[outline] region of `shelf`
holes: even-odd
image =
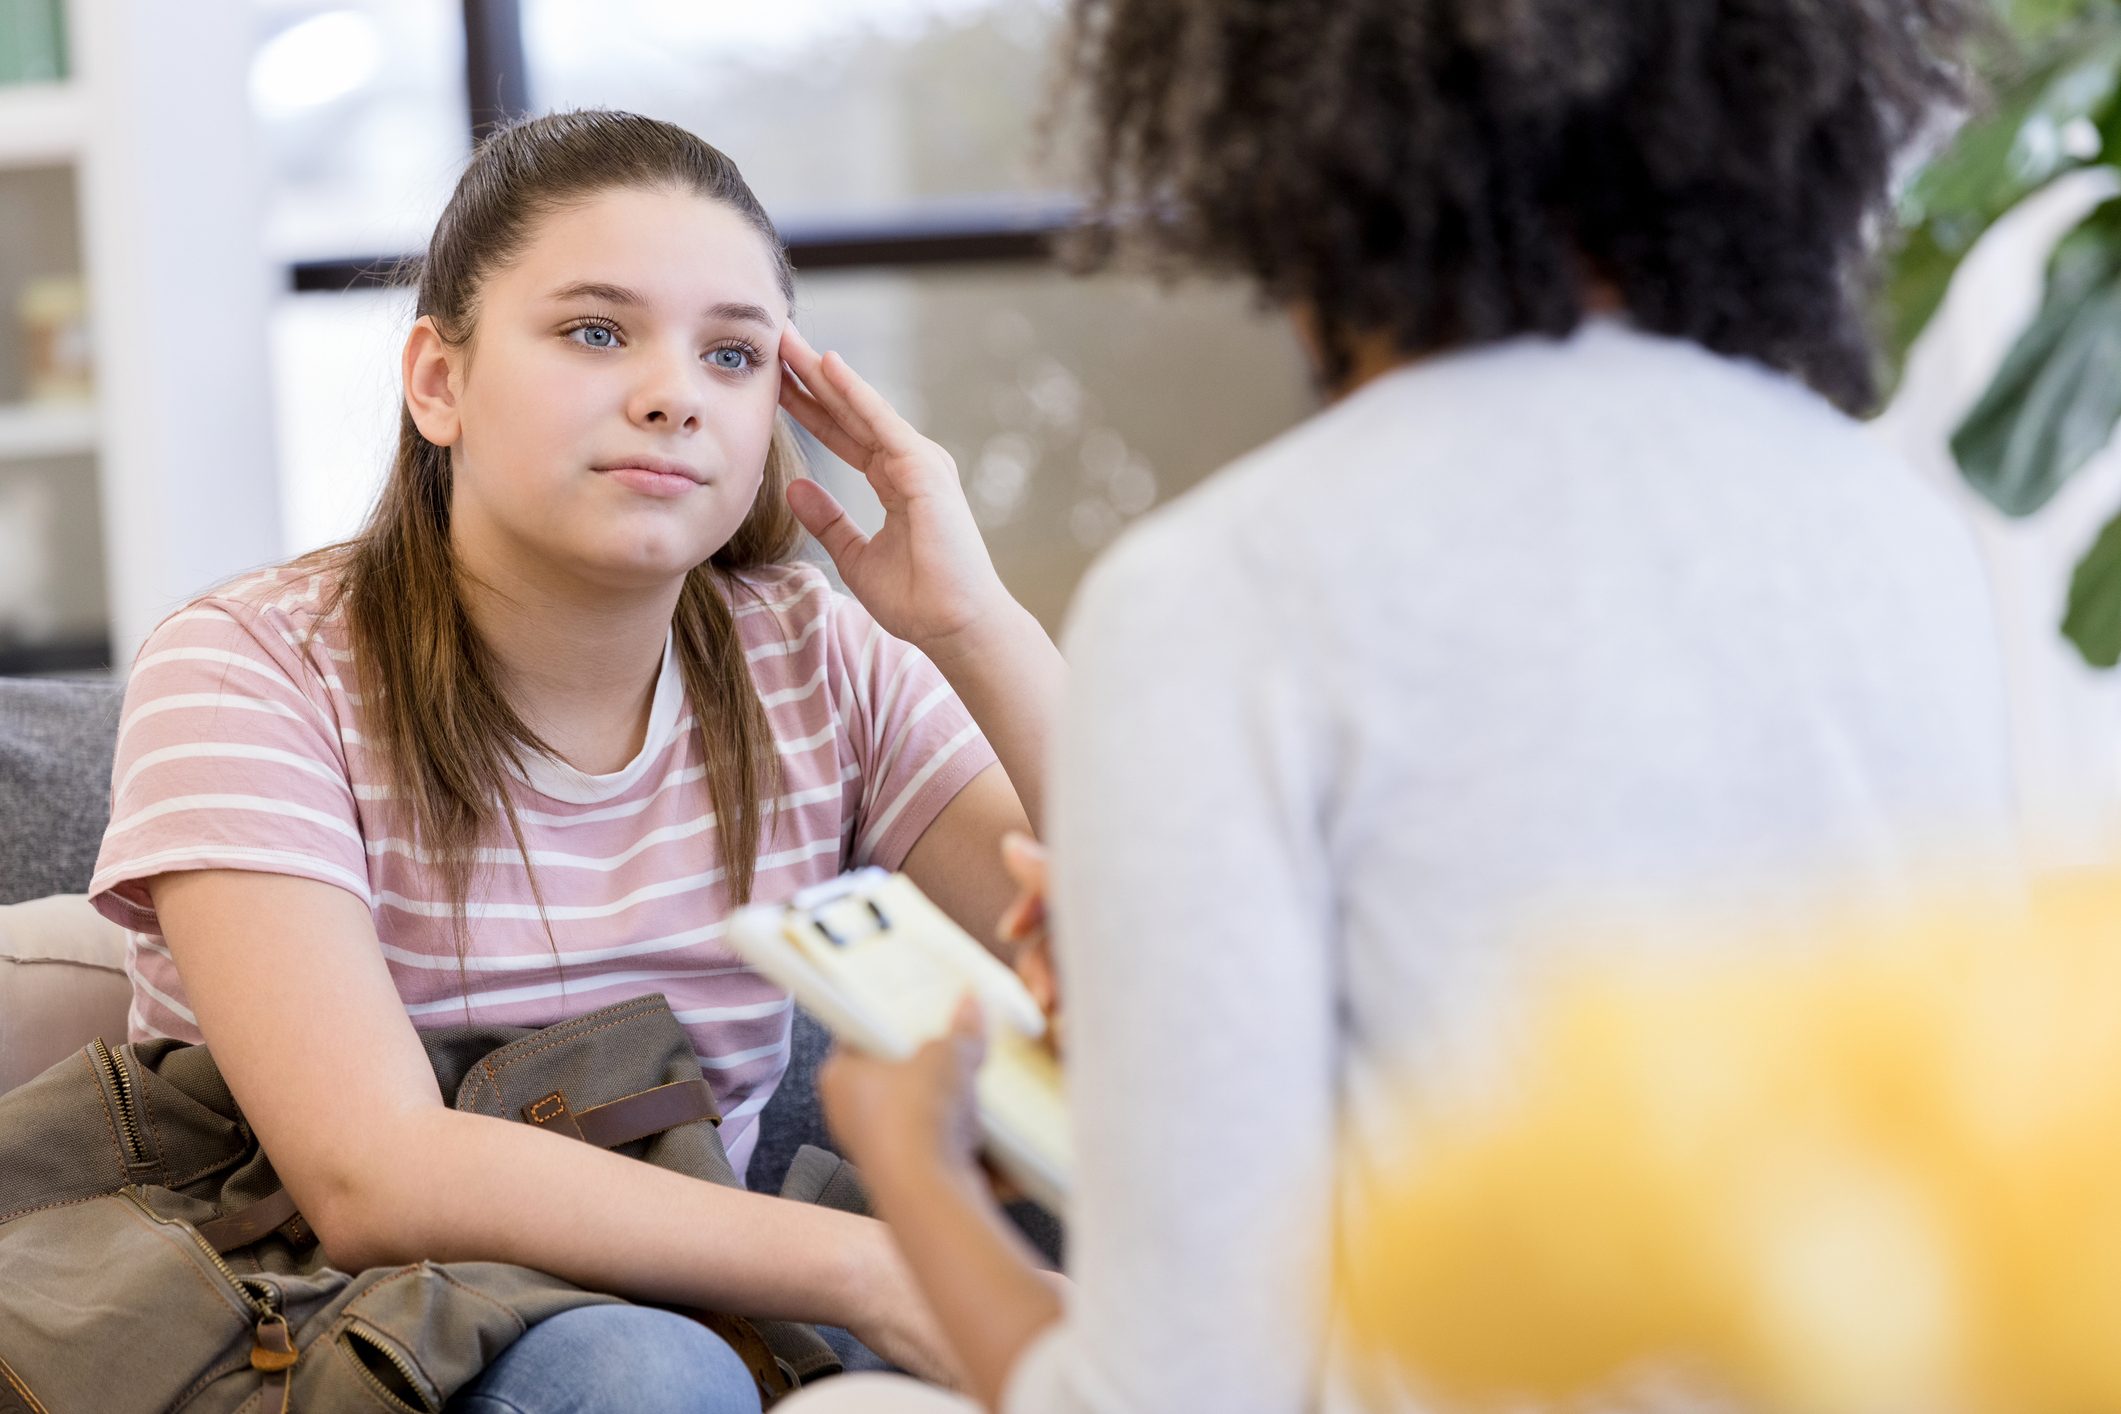
[[[94,404],[53,402],[48,404],[22,403],[0,406],[0,461],[90,454],[97,448],[97,430]]]
[[[72,82],[0,85],[0,168],[16,168],[57,164],[73,160],[83,148],[87,124],[87,109],[79,85]]]

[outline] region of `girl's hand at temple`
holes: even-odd
[[[831,494],[813,480],[797,480],[788,489],[789,506],[831,557],[844,584],[886,631],[921,648],[965,702],[995,751],[1034,829],[1043,818],[1043,767],[1065,680],[1065,665],[1039,622],[1012,598],[993,567],[948,452],[919,433],[834,352],[820,356],[790,324],[780,336],[781,406],[828,450],[867,477],[887,515],[876,534],[865,536]]]
[[[799,480],[789,487],[789,506],[831,557],[845,584],[886,630],[932,653],[1015,606],[995,571],[963,493],[954,461],[941,446],[920,434],[834,352],[819,355],[791,324],[782,335],[779,353],[789,373],[781,382],[780,404],[828,450],[866,477],[886,512],[886,521],[874,536],[864,535],[831,494],[815,481]]]

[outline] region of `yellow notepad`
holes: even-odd
[[[948,918],[905,876],[870,867],[803,891],[788,905],[747,907],[732,920],[732,944],[751,966],[787,990],[844,1043],[885,1058],[902,1059],[948,1031],[959,1000],[970,992],[982,1007],[987,1037],[987,1056],[976,1078],[978,1116],[987,1153],[1030,1197],[1059,1213],[1068,1189],[1073,1160],[1061,1067],[1039,1042],[1047,1023],[1040,1008],[1016,975]]]

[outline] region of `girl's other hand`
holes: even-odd
[[[1062,1051],[1060,1001],[1047,924],[1047,851],[1027,834],[1011,831],[1002,841],[1003,864],[1020,891],[1002,915],[997,931],[998,941],[1013,951],[1016,972],[1049,1019],[1047,1038],[1057,1056]]]
[[[885,1361],[926,1381],[954,1390],[966,1387],[965,1369],[887,1227],[877,1224],[880,1240],[872,1276],[866,1283],[865,1316],[849,1322],[848,1331]]]
[[[791,324],[784,331],[779,351],[787,372],[781,383],[780,404],[828,450],[866,477],[886,511],[886,522],[874,536],[865,536],[831,494],[813,480],[798,480],[787,491],[791,509],[831,557],[844,583],[886,630],[936,656],[1014,606],[992,564],[963,493],[954,461],[936,442],[922,436],[834,352],[819,355]]]

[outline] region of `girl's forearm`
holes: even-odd
[[[1061,653],[1035,618],[1013,599],[1004,599],[996,609],[955,634],[916,644],[933,661],[966,706],[1000,760],[1035,830],[1043,830],[1043,768],[1063,704],[1067,670]]]
[[[894,1299],[907,1288],[896,1254],[879,1223],[849,1214],[720,1187],[524,1125],[437,1108],[411,1113],[365,1144],[343,1172],[357,1173],[327,1212],[312,1215],[338,1265],[362,1266],[422,1260],[499,1260],[547,1271],[583,1286],[643,1300],[864,1329],[874,1323],[877,1302]]]

